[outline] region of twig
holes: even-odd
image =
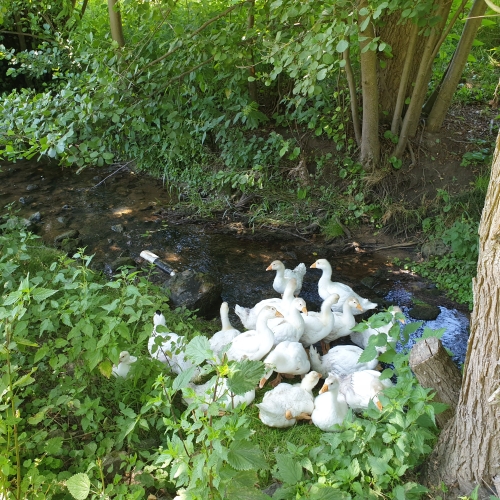
[[[93,189],[97,187],[111,177],[121,170],[128,166],[134,160],[131,160],[123,165],[115,171],[106,177],[97,184],[92,187],[91,189]]]
[[[375,252],[376,251],[384,250],[392,248],[399,248],[415,246],[419,243],[417,242],[406,242],[408,243],[403,243],[385,246],[382,246],[377,248],[373,248],[371,251]]]

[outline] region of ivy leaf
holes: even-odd
[[[79,500],[84,500],[88,497],[90,490],[90,480],[87,474],[83,473],[78,473],[69,478],[66,482],[66,486],[74,499]]]
[[[234,441],[229,448],[227,459],[228,463],[236,470],[242,470],[261,469],[266,468],[265,458],[259,448],[255,445],[248,441]]]
[[[213,354],[208,340],[204,335],[200,335],[195,337],[190,341],[186,347],[185,352],[186,356],[196,365],[198,365],[207,360],[213,358]]]
[[[264,365],[261,361],[243,360],[244,361],[236,362],[229,367],[228,378],[228,387],[230,391],[237,395],[241,395],[255,388],[264,374]]]
[[[302,480],[303,473],[302,468],[298,462],[291,457],[287,455],[281,454],[276,454],[276,466],[277,470],[275,474],[276,478],[282,481],[288,485],[293,485]]]

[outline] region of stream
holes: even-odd
[[[10,203],[18,216],[34,221],[35,231],[47,245],[52,246],[56,237],[70,230],[77,230],[88,255],[94,255],[94,268],[107,272],[119,258],[127,257],[144,266],[139,254],[143,250],[150,250],[179,272],[187,268],[219,276],[223,286],[222,300],[227,301],[232,312],[235,304],[250,307],[262,299],[277,296],[272,287],[275,272],[265,272],[266,267],[274,260],[279,259],[292,268],[302,261],[308,267],[301,294],[310,310],[319,310],[321,300],[316,290],[321,271],[308,268],[317,258],[327,258],[333,265],[333,280],[348,284],[359,294],[379,304],[380,310],[392,304],[400,305],[409,322],[415,321],[409,313],[414,305],[422,301],[439,307],[440,312],[435,320],[426,322],[412,337],[410,343],[415,342],[425,326],[435,329],[447,328],[442,340],[445,347],[452,351],[454,360],[459,366],[464,362],[469,332],[469,315],[465,307],[451,302],[431,284],[393,264],[394,251],[363,251],[340,254],[319,239],[298,237],[281,230],[254,235],[242,222],[229,217],[223,228],[208,221],[193,221],[188,217],[171,217],[171,189],[161,181],[123,168],[117,171],[117,167],[87,168],[78,175],[70,169],[31,162],[20,162],[0,166],[0,199],[4,208]],[[412,257],[408,250],[401,249],[396,253],[399,258]],[[234,312],[230,317],[234,325],[242,328]]]

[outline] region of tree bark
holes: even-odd
[[[430,132],[437,132],[441,127],[452,100],[453,95],[459,82],[475,37],[482,21],[482,17],[486,10],[487,6],[484,0],[475,0],[472,6],[461,36],[449,68],[439,91],[438,95],[427,120],[427,130]]]
[[[471,331],[464,369],[464,378],[455,417],[451,423],[442,433],[428,465],[427,475],[428,483],[437,484],[442,480],[449,486],[453,493],[469,494],[476,485],[480,486],[480,498],[487,498],[491,493],[485,486],[492,489],[500,473],[500,406],[496,400],[488,401],[500,384],[500,275],[500,134],[497,139],[491,175],[479,230],[479,253],[477,275],[473,280],[474,304],[471,320]]]
[[[410,367],[421,385],[426,388],[431,388],[436,391],[434,399],[435,401],[447,404],[449,408],[436,416],[436,421],[438,426],[443,429],[450,419],[454,416],[459,397],[461,382],[462,382],[460,372],[447,353],[439,339],[435,337],[421,340],[414,345],[410,353],[409,362]]]
[[[112,39],[116,41],[119,47],[124,47],[125,43],[123,33],[121,17],[120,11],[116,5],[118,2],[118,0],[108,0],[108,11],[110,23],[110,27]]]
[[[351,112],[352,116],[352,120],[356,143],[358,147],[361,145],[361,128],[359,116],[358,111],[358,105],[354,73],[352,67],[350,59],[350,52],[349,47],[343,52],[343,58],[346,63],[344,68],[348,85],[350,96]]]
[[[375,32],[371,19],[363,32],[361,26],[366,18],[365,16],[358,15],[358,22],[360,29],[360,36],[365,38],[360,43],[360,56],[363,105],[362,134],[360,160],[364,168],[369,171],[378,166],[380,159],[380,144],[378,132],[379,122],[378,90],[377,85],[377,52],[366,47],[372,42],[375,37]],[[368,6],[367,0],[360,0],[358,10]]]
[[[459,10],[456,11],[453,18],[444,30],[451,7],[452,2],[449,0],[445,0],[440,3],[436,14],[441,18],[441,22],[430,31],[420,63],[419,70],[415,83],[410,103],[404,118],[398,143],[393,153],[393,156],[400,158],[406,148],[409,138],[414,136],[418,127],[427,90],[428,83],[431,75],[433,62],[436,55],[447,34],[453,25],[458,16]],[[463,1],[462,8],[466,1]]]

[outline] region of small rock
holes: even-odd
[[[73,239],[78,238],[79,234],[79,231],[73,229],[60,234],[54,238],[54,244],[56,244],[56,246],[61,242],[66,239]]]
[[[67,210],[71,209],[71,206],[66,204],[62,207],[63,210]]]
[[[38,223],[41,221],[42,217],[40,212],[36,212],[30,216],[28,220],[33,223]]]
[[[364,277],[361,281],[362,284],[367,287],[372,289],[376,285],[377,281],[374,277]]]
[[[436,319],[441,312],[439,307],[428,304],[419,304],[414,306],[410,309],[408,311],[409,316],[414,319],[426,321],[431,321]]]
[[[27,205],[31,203],[33,199],[31,196],[27,196],[25,197],[21,197],[19,198],[19,202],[24,205]]]
[[[123,233],[124,229],[123,225],[122,224],[119,224],[111,226],[111,228],[114,232]]]
[[[39,189],[39,186],[36,184],[30,184],[26,187],[26,191],[33,191]]]
[[[198,310],[198,315],[207,319],[212,319],[218,316],[221,302],[222,284],[219,280],[210,275],[203,273],[197,273],[191,270],[187,270],[180,273],[176,274],[162,285],[169,290],[169,295],[170,301],[174,308],[183,306],[192,311]]]
[[[136,267],[136,263],[133,258],[126,256],[122,256],[124,257],[119,257],[109,264],[110,269],[114,272],[120,268],[121,267],[125,266],[132,267]]]

